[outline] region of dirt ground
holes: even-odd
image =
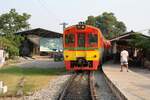
[[[15,94],[17,90],[18,84],[21,78],[24,77],[25,77],[25,83],[24,90],[28,92],[29,91],[33,91],[41,89],[47,86],[48,86],[49,82],[53,79],[57,78],[59,76],[64,76],[60,73],[65,74],[66,72],[64,66],[65,68],[65,66],[63,62],[55,62],[51,60],[37,60],[33,59],[27,60],[23,59],[16,63],[11,64],[11,63],[6,66],[4,66],[4,68],[0,70],[0,80],[1,80],[8,86],[9,90],[8,96],[9,95],[15,95]],[[22,69],[22,68],[28,68],[23,70]],[[1,97],[0,100],[2,99]],[[13,100],[15,100],[14,98]],[[31,87],[33,88],[30,88]]]

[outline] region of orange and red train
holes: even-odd
[[[88,25],[82,24],[84,23],[79,23],[79,24],[72,26],[69,27],[64,30],[63,37],[64,55],[64,60],[66,68],[66,70],[97,70],[102,63],[102,60],[104,48],[106,48],[110,46],[110,42],[104,38],[101,32],[98,28]]]

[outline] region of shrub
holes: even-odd
[[[14,56],[19,56],[19,48],[21,44],[21,40],[22,42],[24,38],[22,36],[16,35],[18,36],[14,35],[7,35],[3,36],[0,36],[0,48],[2,48],[6,50],[6,52],[10,53],[9,54],[9,57],[12,58],[14,58]]]

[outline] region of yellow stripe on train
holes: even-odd
[[[73,51],[65,50],[64,53],[64,60],[66,61],[75,60],[73,61],[77,60],[78,57],[83,57],[87,59],[85,60],[99,60],[100,59],[100,55],[101,55],[99,50],[89,51]]]

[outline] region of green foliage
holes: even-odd
[[[30,17],[31,15],[24,13],[22,15],[17,13],[15,9],[12,9],[8,12],[10,13],[1,14],[0,17],[0,47],[5,49],[9,54],[9,55],[12,59],[14,56],[18,56],[19,54],[19,50],[21,43],[24,39],[25,38],[19,35],[15,35],[14,33],[16,33],[16,32],[24,30],[29,28],[29,23],[27,21]]]
[[[19,54],[19,48],[21,44],[20,42],[23,40],[23,37],[19,36],[11,35],[13,37],[11,37],[7,35],[8,36],[1,36],[0,39],[0,47],[5,49],[7,53],[8,52],[9,53],[9,57],[12,58],[15,56],[18,56]]]
[[[10,13],[7,13],[0,15],[0,33],[3,34],[10,34],[15,33],[24,29],[28,29],[29,27],[29,23],[27,21],[30,17],[31,15],[24,13],[21,15],[17,13],[15,9],[12,9],[8,12]]]
[[[88,20],[86,20],[86,24],[94,26],[96,26],[96,22],[95,24],[96,20],[94,16],[88,16]]]
[[[8,34],[6,34],[5,37],[7,39],[11,42],[11,44],[18,48],[20,47],[21,43],[24,39],[24,37],[20,35]]]
[[[146,52],[150,52],[150,37],[146,37],[140,34],[136,34],[132,36],[132,41],[131,39],[130,45],[135,47],[138,48],[139,48]]]
[[[95,17],[93,16],[88,16],[88,19],[86,20],[86,24],[94,26],[100,28],[100,29],[105,37],[107,38],[111,38],[115,36],[117,36],[125,32],[126,31],[126,27],[124,23],[120,21],[118,21],[116,17],[115,17],[113,13],[109,13],[105,12],[103,14]]]

